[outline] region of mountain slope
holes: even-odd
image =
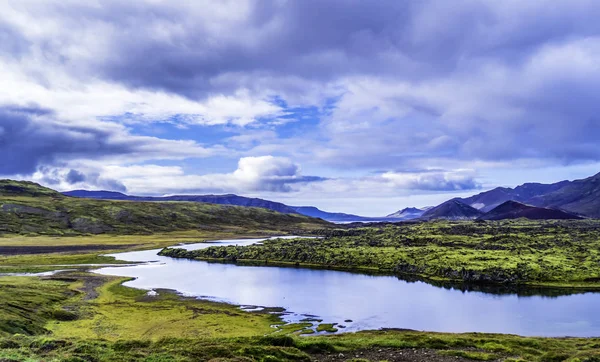
[[[162,232],[185,230],[269,230],[278,231],[310,229],[327,227],[331,224],[324,221],[296,214],[284,214],[262,208],[221,205],[193,202],[150,202],[88,199],[84,198],[65,197],[53,190],[44,188],[36,184],[3,180],[0,184],[10,187],[0,187],[0,234],[29,234],[70,235],[107,233],[112,234],[128,234]]]
[[[499,220],[510,219],[525,218],[535,220],[566,219],[582,219],[579,216],[559,210],[532,206],[514,201],[507,201],[478,218],[481,220]]]
[[[551,184],[528,183],[512,188],[506,188],[500,187],[466,198],[460,199],[465,203],[482,211],[487,212],[507,201],[515,201],[541,207],[559,208],[574,213],[596,218],[600,218],[600,173],[585,179],[570,181],[563,181]]]
[[[560,208],[570,212],[577,213],[595,218],[600,218],[600,173],[588,178],[568,182],[561,187],[546,194],[534,197],[529,200],[532,205],[546,207]]]
[[[482,215],[482,212],[464,203],[458,199],[451,199],[425,212],[421,217],[421,219],[429,220],[436,219],[461,220],[474,219]]]
[[[173,201],[180,201],[199,202],[226,205],[231,205],[251,207],[259,207],[283,213],[298,213],[292,208],[282,203],[256,198],[252,198],[244,197],[232,194],[220,195],[177,195],[161,197],[139,196],[131,196],[117,192],[105,191],[74,190],[62,193],[65,195],[75,197],[98,199],[141,201],[152,201],[156,202]]]
[[[320,218],[324,220],[336,222],[365,221],[379,220],[378,219],[343,213],[335,213],[327,212],[311,206],[289,206],[282,203],[256,198],[250,198],[232,194],[220,195],[177,195],[161,197],[132,196],[117,192],[106,191],[73,190],[62,193],[67,196],[93,199],[116,200],[143,201],[163,202],[166,201],[182,201],[210,203],[224,205],[232,205],[250,207],[258,207],[289,214],[299,214],[311,217]]]

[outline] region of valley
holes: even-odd
[[[153,202],[76,199],[30,183],[5,182],[0,192],[2,231],[0,238],[0,361],[111,361],[116,359],[134,361],[327,361],[370,360],[408,361],[513,360],[540,361],[556,360],[593,361],[600,352],[595,338],[597,323],[590,317],[599,286],[599,226],[597,220],[440,220],[399,223],[337,225],[299,215],[282,214],[259,208],[216,205],[194,202]],[[485,311],[501,304],[514,308],[485,321]],[[538,329],[527,330],[513,317],[526,312]],[[565,320],[577,321],[588,317],[588,326],[560,327]],[[364,294],[364,302],[354,301],[355,310],[339,307],[355,296]],[[449,316],[444,308],[434,312],[440,298],[455,310]],[[559,313],[564,303],[579,305],[569,314]],[[228,247],[206,241],[232,239]],[[174,275],[168,265],[187,267]],[[266,238],[285,235],[301,235],[296,239]],[[313,292],[314,305],[302,302]],[[581,338],[548,338],[574,334]],[[373,300],[389,301],[374,308]],[[187,279],[198,281],[193,290]],[[240,292],[228,296],[225,289]],[[527,312],[533,306],[539,313]],[[126,257],[137,253],[145,257]],[[374,287],[370,294],[360,293]]]

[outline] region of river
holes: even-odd
[[[286,267],[245,266],[180,259],[158,256],[159,249],[112,254],[118,260],[146,263],[133,266],[109,267],[96,270],[100,274],[135,277],[124,285],[147,290],[172,289],[186,295],[248,306],[282,307],[288,311],[283,316],[284,320],[291,322],[315,316],[327,323],[338,323],[347,327],[339,331],[355,331],[368,329],[397,328],[443,332],[487,332],[516,334],[528,336],[576,336],[581,337],[600,336],[600,315],[597,311],[600,304],[600,293],[589,292],[556,296],[528,295],[507,291],[503,294],[464,290],[460,288],[435,286],[421,281],[413,282],[405,281],[392,276],[375,276],[339,271]],[[218,245],[249,245],[265,239],[240,239],[205,243],[182,245],[187,251]]]

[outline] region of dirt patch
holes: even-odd
[[[414,349],[410,348],[404,349],[380,348],[373,348],[346,352],[334,352],[319,354],[312,354],[313,361],[326,362],[344,362],[353,360],[376,361],[403,362],[420,362],[424,361],[441,362],[471,361],[473,360],[457,356],[440,355],[437,350],[425,349]]]
[[[101,276],[94,275],[90,275],[74,274],[70,272],[62,272],[49,277],[45,277],[42,279],[51,280],[66,281],[70,282],[77,281],[83,281],[83,286],[76,289],[84,294],[82,300],[85,301],[93,300],[99,296],[98,288],[108,282],[110,278]]]
[[[107,282],[108,278],[94,276],[92,277],[84,277],[83,279],[84,283],[82,288],[77,289],[85,293],[83,300],[86,301],[96,299],[99,295],[97,288],[101,286]]]
[[[0,246],[0,255],[26,255],[37,254],[60,253],[64,253],[68,252],[73,253],[79,253],[109,250],[113,250],[128,249],[137,246],[136,244],[112,245],[99,245],[93,244],[91,245],[69,245],[47,246]]]

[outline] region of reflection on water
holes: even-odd
[[[487,332],[547,336],[600,336],[600,313],[596,313],[600,300],[600,293],[584,292],[572,294],[564,290],[505,288],[497,287],[401,280],[396,277],[367,275],[338,271],[283,267],[245,266],[168,258],[156,255],[158,250],[114,254],[119,260],[134,261],[155,261],[144,265],[102,268],[97,273],[135,277],[134,281],[126,282],[128,286],[145,289],[173,289],[187,295],[214,299],[242,305],[255,306],[282,307],[293,313],[283,318],[296,321],[306,315],[315,315],[327,322],[337,322],[347,326],[346,331],[386,328],[402,328],[446,332]],[[265,239],[229,240],[217,243],[221,245],[248,245]],[[216,243],[203,243],[181,246],[189,250],[210,247]],[[343,320],[353,320],[349,324]]]

